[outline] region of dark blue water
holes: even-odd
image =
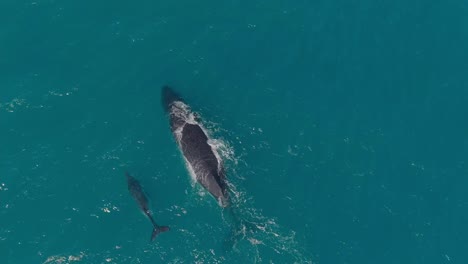
[[[464,1],[207,1],[201,2],[181,1],[19,1],[3,0],[0,9],[0,263],[350,263],[466,263],[468,259],[468,195],[468,122],[468,3]],[[172,135],[161,105],[160,90],[165,83],[173,86],[202,118],[224,160],[238,216],[256,225],[233,237],[233,220],[217,205],[216,201],[191,179]],[[140,212],[128,192],[123,172],[129,171],[140,181],[149,196],[156,221],[172,228],[150,244],[151,224]]]

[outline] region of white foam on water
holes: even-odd
[[[195,171],[192,166],[186,158],[182,155],[183,158],[187,169],[189,173],[191,180],[191,184],[193,188],[197,182],[196,175]]]
[[[229,187],[233,195],[231,197],[233,205],[239,218],[256,228],[250,228],[244,225],[241,227],[240,232],[243,241],[248,241],[248,244],[239,241],[238,245],[234,245],[234,250],[238,249],[243,251],[249,248],[253,251],[259,253],[258,258],[260,258],[261,252],[265,252],[265,248],[291,261],[290,263],[312,263],[311,257],[300,243],[296,240],[296,231],[288,229],[279,225],[274,217],[270,217],[264,216],[263,212],[255,206],[253,199],[246,191],[241,188],[242,184],[238,184],[234,181],[229,182]]]
[[[86,255],[84,252],[81,252],[77,255],[55,255],[47,257],[47,259],[42,263],[45,264],[58,264],[67,263],[82,262],[83,258],[87,256]]]

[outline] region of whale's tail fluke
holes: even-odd
[[[231,219],[231,230],[225,241],[225,245],[228,248],[235,248],[237,243],[244,238],[250,234],[257,232],[259,229],[255,223],[241,217],[238,211],[235,212],[234,207],[229,207],[225,209]]]
[[[155,239],[157,235],[163,232],[169,231],[171,229],[167,226],[156,226],[153,230],[151,237],[151,241],[155,241],[153,240]]]

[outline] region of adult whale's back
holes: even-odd
[[[217,199],[221,206],[227,206],[228,196],[223,167],[215,154],[215,150],[208,144],[208,137],[199,123],[194,120],[193,114],[188,106],[177,93],[167,86],[162,88],[162,100],[164,109],[168,113],[170,121],[171,129],[184,157],[195,174],[196,180]]]
[[[219,199],[224,198],[226,189],[224,175],[224,173],[211,147],[207,142],[208,138],[200,126],[186,123],[182,132],[181,145],[184,156],[192,166],[197,175],[197,180],[214,196]]]

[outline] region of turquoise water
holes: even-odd
[[[468,158],[468,5],[466,1],[238,1],[3,1],[0,5],[0,263],[312,263],[466,263],[468,259],[468,199]],[[232,222],[210,196],[192,182],[171,134],[160,101],[160,87],[170,83],[201,116],[224,157],[239,216],[258,225],[256,230],[246,229],[236,244],[229,244]],[[151,224],[139,211],[127,190],[124,174],[127,169],[139,180],[150,197],[156,222],[172,227],[150,244]]]

